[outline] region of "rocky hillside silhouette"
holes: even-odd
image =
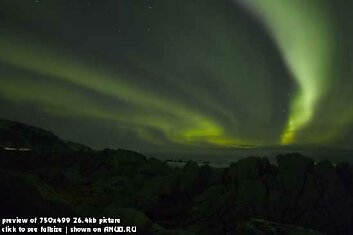
[[[131,225],[137,225],[140,234],[335,234],[345,235],[353,234],[353,166],[346,163],[334,165],[327,160],[318,162],[295,153],[278,156],[276,165],[270,163],[267,158],[249,157],[238,161],[225,168],[213,168],[208,165],[200,165],[190,161],[181,168],[175,168],[160,160],[146,157],[138,153],[126,150],[117,150],[89,151],[86,147],[74,148],[51,133],[19,123],[12,123],[1,126],[1,143],[3,147],[0,151],[0,216],[60,216],[64,215],[95,216],[108,216],[121,218],[122,222]],[[41,151],[44,149],[61,150],[66,151]],[[20,151],[25,146],[29,151]]]
[[[55,135],[51,132],[45,130],[18,122],[0,119],[0,147],[9,150],[29,151],[32,150],[37,151],[54,152],[77,151],[90,151],[90,148],[84,145],[62,140]]]

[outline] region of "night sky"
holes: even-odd
[[[0,117],[23,122],[53,131],[62,138],[86,144],[94,148],[125,148],[142,151],[216,148],[220,149],[280,146],[320,146],[353,149],[353,18],[352,14],[353,2],[340,0],[172,0],[0,0]]]

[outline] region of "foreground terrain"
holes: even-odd
[[[0,124],[0,183],[1,187],[0,202],[0,217],[33,216],[102,216],[120,218],[126,225],[137,225],[140,234],[322,234],[353,234],[353,166],[346,163],[334,165],[327,161],[315,162],[311,159],[295,153],[277,156],[277,165],[272,164],[265,158],[251,157],[240,160],[225,168],[213,168],[207,165],[199,165],[194,162],[187,162],[183,168],[175,168],[162,161],[127,150],[112,150],[94,151],[83,145],[64,141],[49,132],[19,123],[2,120]]]

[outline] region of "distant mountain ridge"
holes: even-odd
[[[48,151],[52,152],[69,151],[90,151],[91,149],[84,145],[68,141],[64,141],[57,136],[51,132],[40,128],[18,122],[2,119],[0,119],[0,147],[6,150],[39,151]]]

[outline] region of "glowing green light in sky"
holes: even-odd
[[[314,114],[316,105],[327,88],[328,82],[328,70],[330,61],[331,47],[330,24],[327,14],[321,4],[314,4],[314,1],[300,0],[250,0],[241,2],[250,7],[261,18],[272,33],[294,78],[298,84],[298,89],[295,93],[292,99],[289,118],[286,126],[281,137],[281,144],[288,144],[294,142],[296,133],[310,123]]]
[[[109,145],[134,146],[143,148],[174,147],[255,147],[298,144],[328,144],[348,141],[353,121],[352,101],[351,58],[353,32],[346,22],[348,12],[341,9],[344,5],[318,0],[226,0],[194,1],[183,0],[179,1],[156,1],[154,9],[145,12],[142,3],[126,1],[111,4],[121,7],[124,14],[109,15],[96,12],[102,17],[93,17],[91,9],[74,8],[65,1],[55,4],[21,5],[25,14],[18,14],[16,5],[9,1],[4,7],[6,13],[0,38],[0,102],[9,107],[9,111],[3,109],[2,117],[38,125],[46,117],[43,127],[53,127],[57,117],[72,123],[80,122],[83,127],[93,124],[92,132],[102,131],[98,142],[91,135],[71,134],[69,129],[57,134],[84,140],[102,146],[109,140]],[[27,109],[37,113],[38,117],[21,116]],[[110,8],[110,4],[97,1],[102,8]],[[55,10],[55,17],[47,14],[49,8]],[[110,139],[110,133],[116,137]],[[343,12],[342,17],[336,17]]]
[[[76,85],[127,103],[129,108],[121,109],[114,107],[104,108],[89,97],[81,97],[72,91],[66,91],[58,86],[50,87],[48,83],[44,86],[24,80],[5,78],[1,81],[1,94],[15,100],[30,101],[44,105],[52,105],[71,110],[82,115],[113,120],[129,124],[131,126],[150,127],[162,132],[171,142],[187,145],[195,143],[205,143],[213,145],[223,145],[236,146],[245,142],[234,139],[226,135],[223,126],[215,120],[183,104],[178,103],[159,95],[129,84],[127,75],[101,68],[97,65],[88,65],[72,57],[55,52],[50,48],[36,43],[26,44],[13,38],[2,36],[0,40],[0,48],[2,52],[0,56],[1,62],[46,76],[58,79],[67,83]],[[149,136],[141,130],[143,136]]]

